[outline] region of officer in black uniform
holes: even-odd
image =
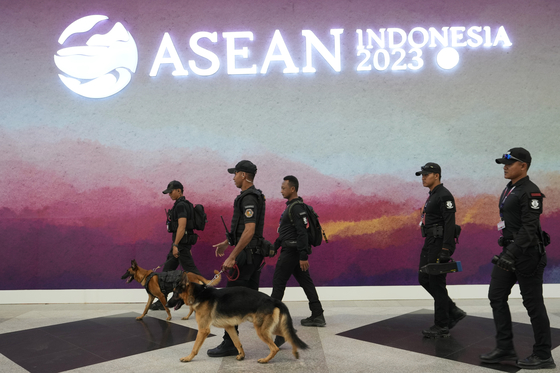
[[[532,159],[530,154],[525,148],[512,148],[500,158],[496,159],[497,164],[503,164],[504,177],[510,181],[502,193],[499,201],[500,221],[497,229],[502,233],[499,242],[504,251],[492,261],[496,264],[492,272],[489,293],[489,298],[496,328],[496,349],[480,356],[482,361],[488,363],[497,363],[508,360],[517,360],[517,355],[514,348],[511,316],[508,304],[508,297],[514,284],[518,282],[524,305],[530,318],[535,340],[532,354],[525,359],[516,361],[519,368],[528,369],[554,368],[555,364],[551,354],[551,337],[550,324],[544,303],[542,286],[543,282],[543,274],[547,261],[540,222],[540,216],[543,210],[543,198],[545,197],[527,175]]]
[[[284,177],[281,187],[281,194],[287,201],[287,206],[281,216],[278,231],[279,235],[274,244],[275,251],[282,247],[274,272],[272,298],[282,300],[288,279],[293,275],[306,294],[311,312],[311,317],[301,320],[302,326],[317,326],[321,327],[326,325],[321,304],[314,284],[309,272],[308,254],[311,254],[311,248],[308,242],[307,230],[308,220],[307,212],[303,206],[303,199],[297,195],[299,184],[297,177],[291,175]],[[285,342],[283,337],[277,336],[274,343],[279,347]]]
[[[233,179],[236,186],[242,190],[235,200],[231,229],[233,250],[223,264],[221,268],[228,270],[233,268],[237,263],[239,277],[234,281],[227,281],[227,287],[244,286],[255,290],[259,290],[260,272],[263,256],[260,252],[264,240],[263,235],[265,211],[265,198],[261,191],[252,184],[258,168],[251,162],[247,160],[242,160],[233,168],[228,169],[229,174],[235,174]],[[223,342],[215,348],[206,352],[211,357],[236,356],[238,353],[228,333],[224,332]],[[216,248],[216,256],[224,256],[224,252],[230,243],[226,240],[213,246]]]
[[[186,199],[183,195],[184,190],[183,186],[179,181],[173,180],[168,184],[167,189],[162,192],[164,194],[169,194],[169,196],[174,202],[172,209],[167,212],[167,228],[168,232],[172,233],[172,246],[168,254],[162,271],[165,272],[176,270],[180,264],[184,271],[195,273],[199,275],[201,274],[195,264],[191,252],[192,245],[196,242],[196,237],[192,231],[187,232],[187,222],[194,218],[194,213],[192,205]],[[163,306],[159,300],[150,307],[153,310],[164,310]]]
[[[422,175],[423,186],[430,189],[429,196],[422,211],[421,232],[425,239],[420,258],[420,268],[429,263],[444,263],[449,261],[455,249],[455,216],[456,208],[453,196],[441,183],[441,169],[438,164],[430,162],[421,167],[421,171],[416,172],[416,176]],[[434,325],[428,329],[422,331],[424,336],[430,338],[449,337],[449,329],[453,328],[456,324],[466,316],[465,312],[457,307],[455,303],[449,298],[446,286],[446,274],[430,275],[419,272],[419,282],[434,299]]]

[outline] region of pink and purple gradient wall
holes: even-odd
[[[171,1],[161,2],[129,1],[46,1],[3,2],[0,6],[1,33],[0,110],[0,290],[35,289],[98,289],[127,287],[120,278],[133,258],[143,267],[152,268],[163,263],[170,246],[170,235],[165,231],[164,209],[172,205],[168,197],[160,193],[171,179],[183,181],[190,201],[204,204],[210,221],[192,252],[198,267],[208,278],[224,261],[215,257],[212,245],[224,239],[221,215],[231,220],[233,200],[238,192],[226,170],[242,159],[251,159],[259,168],[255,184],[268,196],[265,236],[273,241],[284,204],[279,191],[283,176],[293,174],[301,180],[300,194],[317,210],[331,242],[315,249],[311,259],[311,272],[317,286],[404,285],[417,283],[417,262],[422,241],[418,229],[419,213],[427,192],[413,172],[429,160],[441,164],[444,184],[455,194],[462,234],[455,257],[463,263],[464,272],[447,277],[452,284],[488,284],[492,257],[497,251],[498,196],[507,181],[493,160],[513,146],[524,146],[532,152],[534,161],[530,174],[546,195],[542,225],[552,236],[545,282],[560,283],[560,200],[558,150],[560,107],[560,3],[556,0],[529,2],[518,0],[448,2],[443,0],[411,1]],[[79,97],[62,84],[53,57],[61,47],[56,40],[71,22],[90,14],[106,14],[111,22],[122,22],[138,46],[138,66],[130,84],[116,95],[101,99]],[[457,48],[461,59],[455,69],[443,70],[435,62],[437,48],[423,48],[424,67],[416,71],[356,71],[363,57],[356,55],[357,29],[399,28],[405,30],[479,25],[506,29],[511,46]],[[218,32],[218,42],[208,46],[221,60],[220,70],[212,76],[172,76],[173,64],[162,65],[156,77],[148,76],[164,34],[168,32],[187,71],[189,58],[203,65],[189,47],[189,38],[197,31]],[[260,70],[275,30],[280,30],[299,73],[283,74],[284,63],[272,62],[267,74],[227,75],[224,32],[252,31],[255,39],[238,44],[249,48],[248,58],[239,60],[240,67],[255,64]],[[303,73],[306,60],[304,30],[312,30],[332,53],[334,45],[330,29],[345,29],[341,37],[341,72],[337,72],[315,51],[313,56],[317,73]],[[260,285],[270,286],[276,258],[267,260]]]

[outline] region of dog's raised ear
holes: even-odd
[[[136,270],[138,267],[137,263],[135,259],[134,258],[131,262],[131,268],[134,270]]]

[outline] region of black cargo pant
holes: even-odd
[[[535,342],[532,353],[542,359],[547,359],[551,357],[551,337],[550,324],[543,298],[542,289],[544,268],[547,262],[546,255],[540,256],[537,247],[526,251],[515,263],[516,272],[507,271],[497,266],[493,268],[488,296],[492,308],[496,331],[496,338],[497,348],[507,350],[514,349],[511,315],[508,304],[508,298],[514,284],[518,282],[524,305],[528,312],[533,330]]]
[[[302,271],[300,265],[299,253],[296,247],[282,247],[279,258],[277,262],[273,278],[273,288],[271,297],[280,300],[282,300],[288,280],[293,275],[298,283],[304,291],[309,302],[309,307],[313,316],[317,316],[323,314],[323,310],[315,286],[308,270],[306,271]]]
[[[234,281],[228,281],[226,287],[246,287],[255,290],[259,290],[260,277],[261,273],[261,265],[263,260],[263,256],[259,254],[248,254],[252,256],[252,262],[250,265],[245,258],[245,263],[241,265],[238,265],[239,269],[239,278]],[[225,330],[223,338],[225,340],[231,341],[231,338]],[[236,276],[237,274],[233,273],[230,275]],[[238,325],[234,328],[238,331]],[[245,254],[248,252],[244,250]]]
[[[447,274],[434,275],[430,275],[420,272],[419,275],[419,282],[426,291],[431,295],[434,300],[434,324],[441,327],[448,327],[450,320],[450,315],[457,307],[453,301],[449,298],[446,286],[446,278]],[[430,263],[436,263],[442,248],[443,243],[442,238],[426,237],[424,245],[421,252],[419,268]]]
[[[173,246],[167,256],[165,264],[162,271],[165,272],[169,271],[176,270],[180,264],[184,272],[192,272],[196,274],[201,275],[200,271],[199,271],[194,262],[191,252],[191,245],[180,244],[178,246],[179,255],[178,259],[173,256]]]

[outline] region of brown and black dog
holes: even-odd
[[[246,321],[252,321],[258,337],[268,345],[270,352],[268,356],[257,361],[261,363],[267,363],[276,355],[279,349],[272,340],[272,334],[281,336],[292,345],[292,352],[295,357],[299,358],[298,348],[307,350],[308,346],[296,335],[289,311],[285,304],[261,292],[244,287],[233,287],[218,289],[212,287],[191,282],[185,279],[175,288],[173,296],[167,303],[167,307],[173,307],[182,300],[186,304],[191,306],[196,312],[196,319],[198,326],[198,332],[194,346],[190,355],[179,360],[183,362],[189,362],[197,355],[203,343],[210,332],[210,325],[223,328],[227,331],[238,351],[237,360],[244,360],[245,354],[234,326]]]
[[[129,283],[134,279],[147,289],[149,298],[143,313],[143,314],[135,319],[142,320],[147,313],[152,302],[157,297],[164,306],[168,316],[166,320],[169,321],[172,317],[169,309],[166,305],[167,301],[166,296],[160,287],[158,274],[156,272],[151,276],[154,270],[149,270],[139,267],[136,261],[132,259],[131,266],[121,278],[128,280],[125,282]],[[214,271],[217,276],[212,280],[208,280],[201,276],[191,272],[182,272],[180,282],[186,281],[201,284],[207,284],[211,283],[217,285],[221,279],[220,273],[218,271]],[[183,318],[184,320],[189,318],[193,311],[192,306],[189,314]],[[159,274],[160,275],[166,274],[166,272],[159,273]],[[146,281],[148,277],[150,281]]]

